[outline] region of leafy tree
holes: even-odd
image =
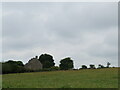
[[[87,66],[86,65],[82,65],[82,69],[87,69]]]
[[[55,71],[55,70],[59,70],[61,69],[57,66],[54,66],[50,68],[50,70]]]
[[[95,69],[95,65],[91,64],[90,65],[90,69]]]
[[[15,61],[9,60],[9,61],[2,63],[2,70],[3,74],[6,73],[13,73],[24,72],[25,70],[23,66],[24,66],[22,62],[20,61]]]
[[[54,61],[52,56],[48,54],[41,54],[43,55],[39,56],[39,60],[42,64],[44,69],[45,68],[50,68],[55,65]]]
[[[16,64],[7,63],[3,63],[2,66],[2,72],[5,73],[13,73],[17,72],[18,67],[17,66]]]
[[[15,64],[19,66],[23,66],[25,65],[21,62],[23,61],[16,61],[10,60],[5,63],[14,64]]]
[[[107,62],[107,67],[108,69],[110,64],[111,66],[111,63]]]
[[[104,68],[104,66],[100,64],[99,63],[98,68]]]
[[[16,61],[17,65],[21,66],[25,66],[24,65],[22,61]]]
[[[59,66],[61,70],[65,70],[72,69],[74,67],[73,64],[73,59],[72,61],[70,57],[66,57],[68,58],[63,59],[60,61],[60,65]]]

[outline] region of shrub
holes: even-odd
[[[44,69],[45,68],[50,68],[55,65],[54,61],[53,56],[52,56],[48,54],[43,54],[39,56],[39,60],[42,64]]]
[[[18,73],[25,72],[25,70],[23,66],[23,63],[20,61],[15,61],[9,60],[9,61],[2,63],[2,72],[3,74],[12,73]]]
[[[87,66],[86,65],[82,65],[82,68],[80,69],[87,69]]]
[[[95,65],[91,64],[90,65],[90,69],[95,69]]]
[[[61,69],[57,66],[54,66],[49,69],[52,71],[60,70]]]
[[[65,58],[60,61],[60,65],[59,66],[61,70],[66,70],[73,69],[74,65],[73,64],[73,59],[72,61],[70,57],[66,57],[68,58]]]
[[[98,67],[99,68],[105,68],[103,65],[99,64]]]

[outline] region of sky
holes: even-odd
[[[2,3],[0,1],[0,14],[1,12],[0,17],[0,62],[2,59]]]
[[[13,60],[20,60],[24,62],[24,64],[28,62],[31,58],[35,56],[39,56],[46,53],[52,55],[57,66],[59,65],[59,61],[64,58],[69,57],[74,61],[74,67],[80,69],[81,65],[85,65],[89,66],[90,64],[94,64],[97,68],[98,64],[102,64],[106,67],[107,62],[111,62],[111,66],[117,66],[118,64],[118,3],[112,2],[78,2],[80,3],[68,2],[61,2],[57,3],[53,2],[20,2],[22,3],[15,2],[17,3],[13,2],[9,3],[7,2],[2,4],[2,37],[0,37],[1,40],[2,38],[2,61]]]

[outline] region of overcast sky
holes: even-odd
[[[28,3],[14,3],[10,2],[12,3],[3,3],[2,12],[3,17],[2,24],[2,28],[3,32],[2,36],[3,44],[2,42],[3,48],[3,53],[2,51],[3,56],[2,60],[6,61],[7,60],[21,60],[25,63],[27,63],[29,59],[37,55],[38,56],[45,53],[52,55],[54,59],[57,66],[59,65],[59,61],[64,58],[67,57],[71,57],[74,62],[75,69],[76,68],[80,68],[83,64],[87,65],[91,64],[95,64],[97,68],[97,64],[102,64],[106,66],[106,63],[109,62],[113,65],[110,66],[117,66],[118,62],[118,7],[118,3],[107,3],[103,2],[97,3],[93,2],[89,3],[68,3],[70,2],[64,3],[43,3],[41,2],[33,3],[26,2]]]

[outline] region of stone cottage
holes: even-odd
[[[40,61],[39,62],[37,55],[34,59],[33,57],[32,59],[27,62],[29,63],[26,63],[24,67],[26,68],[24,69],[36,71],[42,69],[42,65]]]

